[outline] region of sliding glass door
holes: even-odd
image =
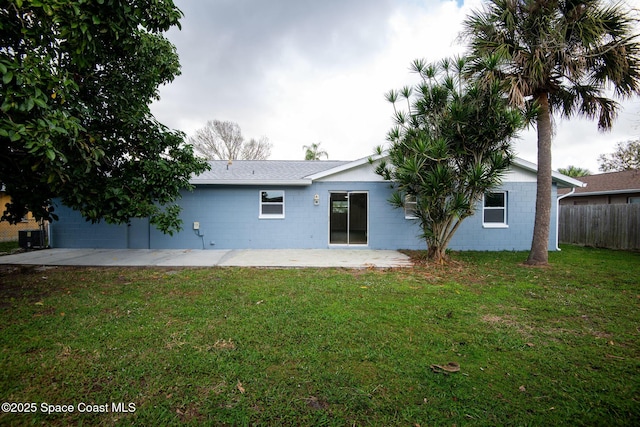
[[[358,245],[368,245],[368,193],[364,192],[331,192],[330,195],[329,229],[330,233],[329,240],[329,244]]]

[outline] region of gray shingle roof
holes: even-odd
[[[308,176],[350,163],[346,161],[288,161],[266,160],[235,160],[230,163],[226,161],[208,161],[211,169],[191,179],[191,184],[249,184],[253,183],[266,185],[270,183],[277,184],[300,185],[311,184]]]
[[[205,185],[209,184],[224,185],[310,185],[313,179],[324,176],[323,172],[339,173],[351,167],[357,167],[368,162],[368,158],[363,158],[355,161],[301,161],[279,160],[234,160],[230,163],[224,160],[209,161],[210,170],[192,178],[190,182],[195,185]],[[584,183],[553,171],[553,178],[559,187],[580,187]],[[537,165],[516,157],[513,166],[537,173]]]

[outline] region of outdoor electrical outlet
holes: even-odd
[[[193,225],[193,229],[195,230],[199,230],[200,226],[199,222],[194,222]]]

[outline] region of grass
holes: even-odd
[[[411,269],[385,270],[305,269],[282,270],[229,268],[175,269],[70,268],[9,270],[0,275],[0,341],[1,355],[0,386],[2,402],[36,402],[35,414],[0,413],[0,425],[326,425],[330,426],[533,425],[640,425],[640,254],[565,246],[562,252],[551,254],[551,267],[532,268],[521,265],[526,253],[455,253],[450,267],[420,265]],[[74,412],[44,414],[43,404],[74,405]],[[452,374],[436,373],[429,366],[457,362],[461,371]],[[89,407],[101,413],[78,412],[85,404],[104,405]]]
[[[19,244],[18,241],[8,241],[4,242],[0,242],[0,253],[5,252],[9,253],[19,248]]]

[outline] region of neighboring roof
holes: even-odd
[[[577,188],[575,192],[569,197],[598,195],[631,193],[640,192],[640,170],[629,170],[627,171],[606,173],[581,177],[579,179],[587,184],[586,188]]]
[[[312,181],[309,176],[351,163],[347,161],[290,161],[268,160],[234,160],[230,162],[225,160],[223,161],[209,161],[210,169],[190,180],[191,184],[199,185],[212,184],[245,185],[259,184],[266,185],[310,185]]]
[[[257,160],[209,161],[210,170],[192,178],[189,183],[196,185],[253,185],[257,184],[266,185],[310,185],[313,181],[359,167],[369,162],[369,156],[353,161],[301,161]],[[559,188],[584,187],[583,182],[553,171],[552,178]],[[518,167],[537,174],[537,165],[519,158],[515,158],[513,164]],[[372,156],[374,161],[386,156],[384,154]]]

